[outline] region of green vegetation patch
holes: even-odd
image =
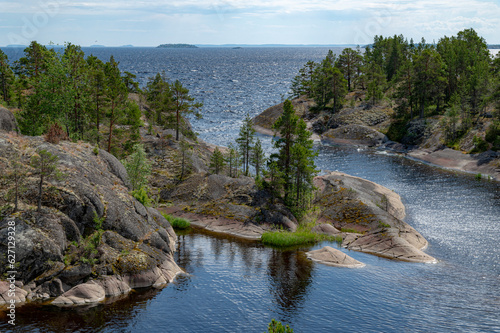
[[[181,230],[186,229],[190,227],[190,221],[186,219],[178,217],[174,217],[174,216],[168,214],[162,213],[162,214],[169,222],[174,229],[179,229]]]
[[[351,233],[363,234],[365,233],[354,229],[348,228],[341,228],[341,230],[342,232]],[[388,226],[387,224],[383,224],[384,226]]]
[[[306,230],[302,230],[294,232],[286,231],[279,231],[267,232],[262,235],[261,240],[263,244],[284,248],[289,247],[304,245],[309,245],[317,243],[323,241],[332,241],[341,242],[343,237],[330,236],[316,233]]]

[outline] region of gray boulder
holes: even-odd
[[[17,123],[15,118],[11,111],[7,109],[0,106],[0,131],[4,131],[8,132],[13,131],[17,131],[18,129]]]

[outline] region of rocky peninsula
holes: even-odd
[[[298,221],[283,203],[274,200],[268,191],[259,187],[253,178],[242,176],[235,178],[220,174],[212,174],[208,172],[208,159],[215,146],[186,138],[194,148],[187,162],[185,179],[179,180],[181,156],[175,141],[160,139],[171,137],[169,130],[160,131],[157,136],[144,136],[146,148],[154,162],[151,183],[160,190],[161,201],[166,203],[165,207],[161,208],[164,212],[191,220],[194,226],[211,231],[258,241],[264,232],[281,229],[295,231],[299,225]],[[427,241],[414,229],[403,221],[405,209],[398,194],[382,186],[360,178],[334,172],[327,175],[316,177],[315,185],[318,189],[313,204],[319,209],[308,218],[317,225],[312,231],[343,237],[342,246],[348,249],[365,252],[392,259],[413,262],[433,262],[437,260],[421,251],[427,247]]]
[[[386,135],[391,126],[394,109],[391,105],[382,104],[376,105],[371,105],[365,101],[365,93],[361,91],[349,93],[346,97],[346,106],[336,114],[324,111],[320,112],[314,111],[315,103],[310,99],[303,97],[295,99],[292,102],[297,113],[306,121],[309,130],[315,134],[315,139],[325,144],[348,145],[360,146],[389,151],[414,159],[449,169],[488,176],[500,181],[500,153],[490,150],[480,153],[471,154],[467,153],[474,148],[473,140],[475,135],[483,136],[490,122],[486,121],[478,124],[477,129],[473,131],[462,140],[458,150],[449,148],[442,143],[444,134],[438,116],[426,119],[414,119],[406,130],[407,134],[398,142],[391,141]],[[263,134],[272,135],[272,125],[281,114],[284,105],[280,103],[267,109],[254,118],[255,129]]]

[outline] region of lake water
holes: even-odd
[[[304,250],[280,251],[256,243],[205,233],[189,233],[180,235],[176,260],[187,273],[160,291],[153,290],[139,291],[110,304],[101,304],[92,308],[66,310],[50,307],[27,306],[17,310],[17,332],[264,332],[269,321],[274,318],[287,323],[298,332],[500,332],[500,187],[498,183],[474,180],[474,176],[440,169],[383,152],[345,147],[318,146],[317,164],[323,170],[338,170],[377,182],[400,194],[407,208],[406,222],[422,233],[430,243],[427,252],[439,260],[438,264],[418,264],[393,261],[357,252],[348,254],[368,265],[360,270],[328,267],[306,260]],[[193,125],[203,140],[225,146],[236,138],[241,121],[246,113],[253,116],[281,100],[281,95],[286,94],[292,78],[307,60],[319,60],[327,54],[327,48],[249,48],[237,50],[216,48],[176,50],[142,48],[124,49],[84,49],[106,60],[113,53],[123,69],[137,74],[141,83],[146,83],[146,78],[164,70],[171,79],[180,79],[204,105],[202,120],[193,120]],[[4,318],[0,318],[0,332],[11,331]],[[271,137],[261,136],[269,148]],[[12,60],[15,56],[12,50],[4,49]]]

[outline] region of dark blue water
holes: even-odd
[[[279,251],[254,243],[202,233],[190,233],[180,237],[176,261],[188,272],[161,291],[151,290],[135,293],[109,305],[99,305],[91,309],[61,310],[54,308],[24,307],[18,311],[18,332],[263,332],[272,317],[288,323],[298,332],[500,332],[500,188],[498,183],[474,180],[473,176],[451,172],[385,153],[353,148],[318,146],[319,152],[317,163],[322,170],[338,170],[377,182],[400,194],[407,208],[407,222],[421,232],[429,241],[428,253],[440,261],[436,264],[415,264],[392,261],[361,253],[349,252],[352,257],[367,264],[365,268],[353,270],[323,266],[307,260],[302,250]],[[203,140],[226,145],[236,137],[239,125],[245,114],[254,115],[277,102],[288,90],[290,80],[305,61],[323,58],[328,49],[316,48],[250,49],[220,49],[167,50],[147,49],[92,49],[92,53],[106,59],[112,52],[121,63],[122,69],[137,73],[142,82],[162,69],[173,79],[179,79],[186,84],[194,95],[205,103],[203,120],[193,122]],[[2,332],[9,329],[2,321],[0,328]],[[270,138],[262,136],[269,146]]]

